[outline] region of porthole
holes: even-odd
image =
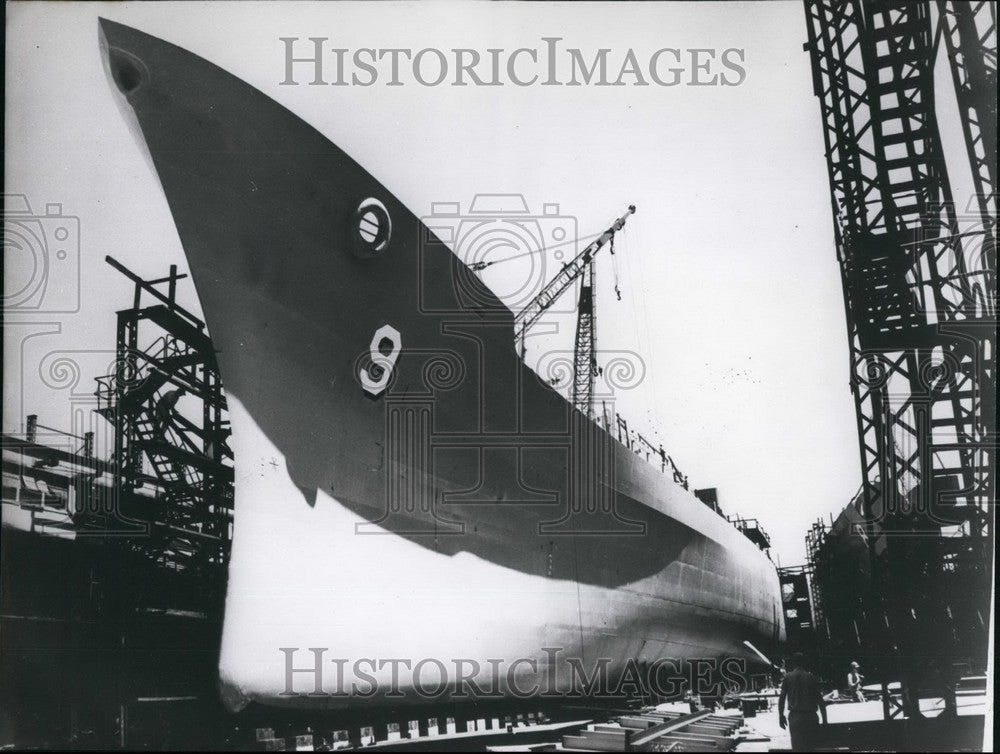
[[[392,232],[391,218],[384,204],[376,199],[369,198],[362,201],[354,213],[351,222],[351,233],[352,247],[356,256],[363,258],[371,258],[386,252],[390,241]]]

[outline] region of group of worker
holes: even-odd
[[[827,724],[826,699],[820,691],[819,679],[806,668],[805,660],[802,654],[797,653],[792,655],[787,665],[785,674],[781,684],[778,706],[780,728],[789,730],[792,751],[812,751],[816,748],[819,730],[818,712],[823,724]],[[854,700],[861,702],[865,701],[862,685],[864,677],[857,662],[852,662],[847,677],[848,692]],[[789,715],[784,714],[787,706]]]

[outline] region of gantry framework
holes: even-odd
[[[983,240],[984,253],[992,260],[992,273],[996,272],[995,265],[997,202],[996,180],[997,162],[997,141],[996,120],[997,96],[996,3],[989,0],[937,0],[940,24],[946,44],[963,132],[975,190],[975,201],[981,217],[989,224]],[[995,287],[986,290],[995,292]]]
[[[929,2],[906,0],[804,0],[815,93],[820,101],[834,221],[836,252],[840,263],[850,347],[851,385],[855,401],[864,485],[858,502],[873,563],[873,592],[866,616],[872,640],[899,657],[917,651],[918,636],[935,643],[944,654],[985,653],[993,534],[995,419],[995,71],[996,51],[995,12],[989,3],[939,2],[937,24],[948,46],[975,191],[970,219],[966,200],[955,206],[938,125],[934,85],[935,25]]]

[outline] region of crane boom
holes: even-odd
[[[586,269],[597,252],[610,241],[614,234],[622,229],[628,217],[635,212],[635,205],[630,205],[625,213],[618,219],[594,241],[581,251],[575,258],[565,265],[530,303],[515,316],[514,323],[516,340],[520,342],[524,351],[524,336],[540,317],[570,286]]]

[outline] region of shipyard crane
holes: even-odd
[[[517,314],[514,321],[516,342],[520,343],[521,356],[525,357],[527,332],[567,289],[584,273],[588,273],[581,290],[578,306],[578,323],[574,356],[573,404],[586,415],[591,415],[594,373],[593,302],[593,274],[592,261],[599,250],[613,240],[615,234],[623,228],[628,217],[635,212],[635,205],[629,205],[628,210],[598,237],[562,268],[528,305]]]

